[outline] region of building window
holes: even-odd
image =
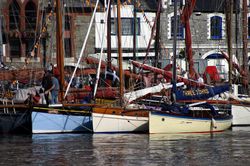
[[[20,18],[19,20],[20,12],[20,8],[17,2],[14,0],[9,6],[9,29],[12,30],[19,29],[20,23]]]
[[[122,19],[122,29],[121,27],[122,31],[122,35],[133,35],[132,30],[133,28],[132,23],[132,19],[127,18],[123,18],[125,19]]]
[[[70,16],[66,15],[65,16],[65,30],[68,31],[69,31],[71,27],[70,26]]]
[[[21,53],[21,48],[20,39],[18,38],[11,38],[9,39],[10,49],[10,54],[12,58],[19,58]]]
[[[210,18],[210,22],[211,26],[210,31],[211,39],[222,39],[222,17],[218,16],[214,16]]]
[[[36,19],[37,21],[36,12],[36,8],[35,4],[31,1],[30,1],[26,4],[25,11],[25,23],[26,29],[33,30],[35,30],[36,26]]]
[[[121,20],[122,28],[121,26],[122,35],[125,36],[133,35],[134,33],[134,19],[132,18],[121,18]],[[116,35],[117,33],[117,23],[116,19],[112,18],[111,21],[111,35]],[[136,35],[140,35],[140,18],[137,18],[137,20]]]
[[[180,16],[177,16],[177,38],[180,39],[184,39],[184,27],[181,22],[180,20]],[[173,38],[174,34],[174,17],[171,17],[171,38]]]
[[[116,24],[116,20],[113,18],[111,18],[111,35],[116,35],[117,30],[116,29],[117,25]]]
[[[71,41],[71,39],[69,38],[65,38],[64,41],[65,56],[66,57],[72,57]]]

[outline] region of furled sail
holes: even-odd
[[[154,72],[158,74],[162,74],[165,78],[171,79],[172,77],[172,72],[168,71],[166,71],[162,69],[147,65],[148,64],[139,63],[141,62],[131,60],[131,63],[135,66],[139,68],[142,68],[144,70],[148,70]],[[183,82],[187,85],[191,85],[197,87],[203,87],[206,85],[203,83],[201,83],[197,81],[185,78],[181,76],[177,76],[177,81],[179,82]]]
[[[158,93],[165,89],[166,90],[172,88],[172,84],[168,83],[161,83],[155,86],[142,89],[135,91],[129,92],[124,94],[124,98],[127,103],[131,103],[133,101],[148,95]],[[178,83],[177,83],[176,87],[181,86],[185,84],[182,82]]]
[[[219,85],[212,87],[197,88],[188,90],[177,90],[176,95],[176,99],[179,100],[199,100],[208,99],[222,93],[229,91],[229,84],[224,84],[226,85]]]

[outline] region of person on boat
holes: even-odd
[[[51,74],[48,70],[45,70],[45,71],[42,81],[42,86],[44,90],[44,94],[46,102],[46,104],[49,104],[49,92],[48,90],[53,86]]]
[[[53,75],[51,78],[52,85],[46,92],[45,90],[45,94],[51,92],[51,99],[50,104],[54,104],[58,103],[58,101],[59,87],[60,87],[58,79]]]
[[[58,80],[60,76],[59,69],[58,70],[56,63],[54,66],[51,62],[50,65],[48,67],[48,71],[52,74],[53,74]]]
[[[52,63],[52,72],[55,77],[59,80],[60,76],[60,73],[58,68],[56,64],[54,66]]]

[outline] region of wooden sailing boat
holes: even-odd
[[[30,134],[31,132],[31,108],[29,105],[19,104],[15,104],[7,101],[7,99],[5,99],[0,101],[1,105],[0,106],[0,134]]]
[[[181,104],[176,102],[176,97],[175,95],[177,90],[176,85],[176,35],[177,31],[176,27],[177,3],[175,0],[174,5],[174,41],[173,46],[174,52],[173,50],[174,55],[173,66],[173,78],[172,82],[173,84],[173,88],[171,104],[161,104],[161,110],[153,111],[149,112],[149,133],[203,133],[218,132],[223,131],[227,129],[231,126],[232,118],[228,111],[223,112],[216,107],[205,102],[189,104],[190,105]]]
[[[12,95],[11,91],[9,91],[5,89],[5,85],[3,81],[12,81],[17,79],[15,78],[19,75],[24,73],[24,76],[30,76],[29,71],[33,72],[30,69],[27,73],[27,70],[10,70],[5,66],[4,65],[2,61],[3,59],[3,54],[2,49],[3,51],[2,45],[3,47],[2,40],[2,18],[0,15],[0,80],[1,84],[0,95],[0,134],[30,134],[31,132],[31,111],[30,113],[31,108],[28,104],[18,103],[14,103],[11,99]]]
[[[119,67],[120,89],[120,97],[118,103],[118,104],[111,105],[100,107],[94,107],[92,112],[93,130],[94,133],[106,132],[110,133],[129,132],[147,132],[148,130],[148,113],[146,110],[139,108],[125,107],[123,99],[124,89],[122,62],[121,36],[121,32],[120,11],[120,0],[118,0],[117,3],[117,14],[118,36],[118,47]]]
[[[64,98],[64,58],[62,38],[62,21],[61,2],[60,0],[56,0],[56,4],[57,30],[56,37],[57,35],[57,65],[59,69],[60,73],[60,92],[61,104],[43,105],[33,105],[32,116],[32,133],[75,133],[84,132],[88,131],[88,132],[92,131],[92,126],[90,117],[91,105],[81,104],[68,104],[63,102]]]
[[[242,77],[241,85],[245,93],[244,95],[238,93],[238,85],[234,85],[234,96],[232,96],[232,99],[239,102],[238,104],[232,104],[232,109],[233,121],[232,125],[235,126],[250,126],[250,111],[249,113],[250,105],[250,99],[248,89],[249,80],[248,77],[248,64],[247,66],[248,60],[248,53],[247,49],[248,51],[247,43],[248,45],[247,36],[247,15],[248,11],[247,4],[247,0],[243,0],[242,3],[242,29],[242,34],[243,52],[243,56],[242,60],[243,66],[241,70],[239,67],[235,69],[239,70],[239,72]]]

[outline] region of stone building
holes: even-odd
[[[1,30],[3,35],[0,39],[3,43],[0,53],[4,62],[8,64],[20,66],[30,56],[29,60],[38,66],[45,66],[45,62],[50,62],[55,63],[56,53],[56,34],[55,15],[49,13],[53,13],[54,0],[47,1],[31,0],[0,0],[0,19],[2,26]],[[220,51],[227,52],[226,33],[226,27],[224,7],[224,0],[212,0],[208,1],[202,0],[197,0],[195,9],[190,19],[190,23],[192,36],[192,42],[193,54],[195,61],[195,68],[199,73],[203,73],[206,65],[216,65],[222,77],[227,77],[228,64],[225,60],[220,58]],[[90,20],[96,0],[65,0],[62,9],[64,18],[63,22],[64,34],[65,64],[75,63],[78,59],[84,39],[86,35]],[[173,0],[162,0],[162,7],[160,32],[162,67],[169,63],[172,54],[173,40],[172,32],[173,14]],[[242,60],[242,16],[241,11],[242,7],[241,0],[233,15],[233,55],[238,58],[240,63]],[[100,52],[100,43],[97,45],[96,26],[94,21],[84,54],[86,55]],[[157,1],[148,0],[146,1],[140,1],[142,8],[137,12],[149,12],[155,14],[157,7]],[[178,53],[185,50],[185,31],[179,23],[177,50]],[[130,42],[130,46],[125,49],[124,59],[130,59],[132,50]],[[105,0],[102,0],[98,8],[98,13],[104,12],[104,4]],[[178,62],[180,66],[186,70],[186,60],[181,58]],[[153,62],[154,50],[154,39],[151,45],[151,59]],[[46,22],[47,31],[39,39],[42,29]],[[145,46],[139,49],[141,56],[141,61],[146,48]],[[248,11],[248,27],[250,27],[250,14]],[[149,20],[152,26],[154,19],[153,15]],[[248,28],[248,39],[250,39],[250,28]],[[133,1],[124,1],[128,3],[133,4]],[[150,32],[144,32],[148,37]],[[249,8],[249,2],[248,0],[248,10]],[[185,3],[185,0],[180,1]],[[38,48],[34,49],[35,45]]]
[[[21,1],[11,0],[9,1],[1,1],[1,18],[2,29],[1,27],[2,35],[2,43],[3,43],[2,47],[3,53],[2,58],[4,62],[14,62],[12,63],[20,62],[25,62],[25,57],[29,54],[35,39],[36,31],[37,19],[37,13],[38,1],[34,0],[23,0]]]
[[[201,74],[204,73],[205,67],[209,65],[215,65],[220,73],[221,77],[226,79],[228,74],[228,64],[226,60],[222,58],[221,51],[228,52],[226,29],[225,1],[226,0],[212,0],[208,1],[200,0],[196,0],[196,5],[190,19],[191,34],[192,38],[192,42],[193,56],[195,60],[195,68],[197,72]],[[163,12],[161,16],[161,32],[162,36],[161,40],[164,44],[168,59],[173,53],[173,49],[172,51],[173,43],[172,29],[171,27],[173,23],[172,19],[173,19],[174,10],[173,1],[169,0],[163,0]],[[242,1],[237,1],[237,7],[234,7],[234,10],[232,22],[232,30],[233,32],[231,37],[233,44],[233,56],[237,58],[239,63],[242,64]],[[183,50],[185,50],[185,30],[181,24],[178,16],[178,28],[177,33],[178,37],[177,46],[177,54]],[[250,43],[250,15],[249,10],[250,8],[248,0],[248,46]],[[177,61],[183,68],[187,70],[186,58]],[[185,4],[185,0],[180,0],[183,5]],[[178,8],[181,6],[178,4]],[[179,16],[179,9],[178,14]],[[250,56],[249,52],[248,55]]]
[[[121,5],[120,13],[121,19],[121,39],[122,55],[124,64],[123,66],[126,70],[129,66],[129,60],[133,59],[134,43],[134,25],[136,24],[135,28],[136,34],[135,48],[136,52],[136,60],[143,61],[145,58],[148,46],[150,44],[149,50],[147,57],[147,63],[151,64],[154,59],[155,53],[155,46],[154,48],[155,41],[153,36],[152,40],[150,45],[151,35],[152,28],[155,21],[156,13],[157,3],[153,1],[144,1],[139,4],[135,9],[132,0],[130,3],[126,3],[126,5]],[[105,12],[97,12],[95,19],[95,48],[97,53],[101,51],[102,46],[104,50],[104,56],[107,57],[107,41],[108,37],[107,32],[107,28],[105,28]],[[117,36],[117,6],[112,4],[111,9],[111,34],[110,38],[111,42],[111,57],[116,60],[118,56],[117,49],[118,51]],[[136,23],[134,21],[134,12],[132,12],[136,10]]]
[[[2,28],[1,27],[3,45],[1,49],[3,53],[2,58],[4,63],[18,67],[23,65],[27,59],[31,62],[32,66],[37,65],[35,66],[41,67],[45,66],[45,63],[56,63],[56,20],[54,4],[54,0],[43,1],[35,0],[10,0],[6,1],[0,1],[1,22]],[[65,64],[75,63],[80,53],[84,38],[85,37],[92,13],[94,7],[96,2],[87,0],[76,0],[72,1],[66,1],[62,4],[61,11],[63,15],[63,29],[65,57]],[[85,54],[94,53],[94,41],[95,37],[94,28],[92,28],[85,52]],[[103,5],[101,2],[97,11],[103,11]]]

